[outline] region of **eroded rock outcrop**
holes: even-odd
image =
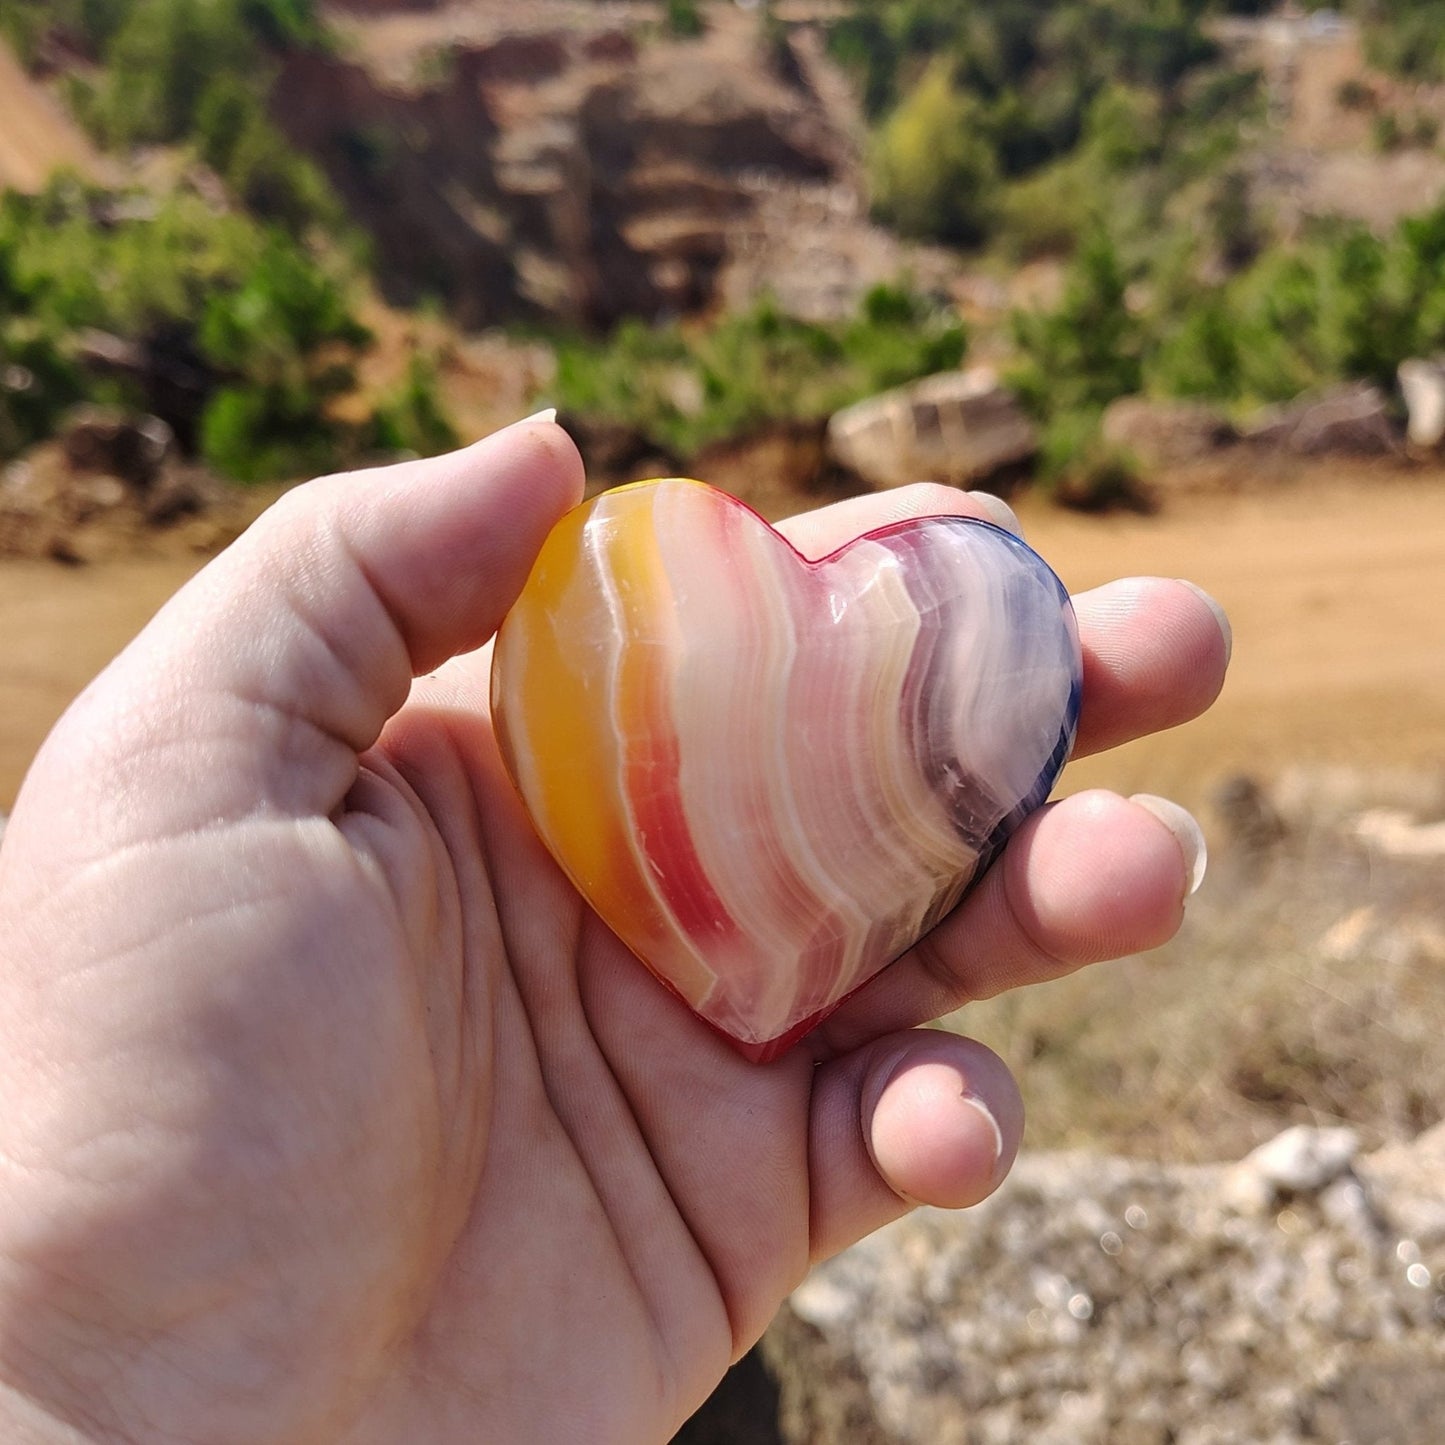
[[[756,202],[758,176],[825,184],[847,168],[847,145],[813,90],[722,44],[647,42],[600,20],[595,26],[505,34],[436,51],[405,87],[382,79],[360,62],[318,53],[290,56],[274,89],[273,110],[289,137],[318,160],[383,253],[379,270],[405,299],[440,296],[454,319],[468,328],[529,315],[602,325],[624,316],[677,314],[709,305],[721,269]]]

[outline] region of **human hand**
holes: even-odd
[[[1022,1127],[1018,1094],[1001,1061],[969,1040],[912,1027],[966,1001],[1163,941],[1177,928],[1189,879],[1187,850],[1154,812],[1109,794],[1088,793],[1049,807],[1022,826],[991,873],[942,926],[845,1004],[804,1046],[763,1068],[744,1062],[648,975],[584,906],[537,840],[500,765],[486,713],[486,650],[551,524],[581,496],[581,461],[559,428],[533,421],[452,456],[299,487],[194,580],[68,712],[36,759],[0,849],[0,1431],[11,1442],[619,1442],[664,1441],[754,1339],[807,1268],[921,1201],[956,1208],[986,1196],[1010,1166]],[[1186,720],[1209,704],[1222,681],[1228,643],[1208,603],[1182,583],[1131,581],[1076,598],[1087,664],[1078,753]],[[978,510],[972,498],[936,487],[844,502],[783,529],[813,555],[904,514]]]

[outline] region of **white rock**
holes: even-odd
[[[1445,439],[1445,357],[1430,360],[1414,359],[1403,362],[1398,369],[1398,377],[1409,415],[1408,438],[1413,445],[1426,449],[1438,448]]]
[[[1256,1149],[1241,1162],[1241,1171],[1251,1172],[1278,1191],[1305,1194],[1318,1192],[1348,1170],[1359,1150],[1360,1141],[1355,1131],[1348,1128],[1316,1128],[1296,1126],[1284,1131]]]
[[[875,488],[889,488],[927,479],[954,485],[977,483],[1003,468],[1029,459],[1038,449],[1037,431],[1011,392],[985,367],[965,372],[942,373],[868,399],[835,413],[828,423],[828,443],[833,458]]]

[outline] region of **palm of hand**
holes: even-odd
[[[60,1041],[70,1091],[109,1105],[62,1133],[65,1153],[43,1213],[69,1215],[83,1193],[78,1229],[43,1241],[46,1266],[81,1278],[116,1310],[78,1325],[66,1310],[28,1314],[29,1349],[70,1363],[74,1395],[120,1339],[131,1341],[140,1418],[190,1423],[198,1440],[390,1439],[430,1418],[426,1440],[473,1439],[479,1408],[502,1439],[549,1439],[568,1420],[588,1439],[643,1439],[684,1417],[801,1273],[807,1254],[807,1196],[798,1109],[807,1107],[808,1060],[761,1072],[742,1063],[637,969],[540,849],[509,790],[483,719],[419,707],[368,757],[337,821],[314,816],[301,828],[251,816],[219,830],[145,833],[99,875],[103,898],[69,891],[68,912],[129,895],[138,902],[88,940],[87,991],[105,986],[105,1012]],[[755,1164],[797,1192],[756,1204],[744,1170]],[[170,881],[161,894],[132,878],[161,853]],[[614,1012],[597,1032],[590,1017],[603,994]],[[156,1060],[165,1077],[134,1071],[137,1053]],[[654,1158],[651,1142],[678,1146],[678,1159]]]
[[[891,1032],[976,995],[1164,936],[1177,922],[1181,859],[1170,835],[1130,805],[1045,816],[966,905],[977,944],[934,942],[848,1005],[817,1045],[760,1069],[743,1063],[643,972],[583,905],[536,841],[502,772],[484,715],[483,658],[458,656],[401,701],[405,680],[488,636],[577,478],[559,433],[535,427],[438,477],[399,545],[383,484],[362,492],[337,554],[309,555],[335,532],[335,485],[282,511],[161,616],[144,643],[67,718],[38,765],[6,842],[0,908],[16,924],[0,1029],[0,1091],[21,1105],[0,1121],[0,1400],[36,1441],[77,1425],[105,1439],[288,1440],[662,1440],[692,1410],[808,1266],[907,1208],[903,1194],[955,1205],[986,1194],[1017,1145],[1016,1103],[1000,1064],[965,1040]],[[1054,847],[1077,848],[1090,828],[1111,838],[1143,880],[1138,919],[1100,923],[1081,894],[1050,910],[1038,879]],[[1170,674],[1112,713],[1104,677],[1094,744],[1197,712],[1217,688],[1223,655],[1204,666],[1184,648]],[[1004,1128],[999,1169],[977,1110],[952,1108],[964,1091],[985,1099]],[[259,588],[268,564],[299,555],[314,567]],[[1195,616],[1196,654],[1223,653],[1212,619]],[[531,512],[511,517],[522,479],[532,485]]]

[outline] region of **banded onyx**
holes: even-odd
[[[492,709],[504,761],[544,842],[593,908],[660,980],[753,1060],[773,1058],[949,913],[1019,822],[1048,796],[1072,742],[1080,694],[1080,654],[1072,611],[1063,584],[1021,540],[987,523],[948,517],[909,520],[863,536],[823,560],[807,560],[743,504],[700,483],[677,478],[613,490],[568,514],[549,537],[497,640],[492,673]]]

